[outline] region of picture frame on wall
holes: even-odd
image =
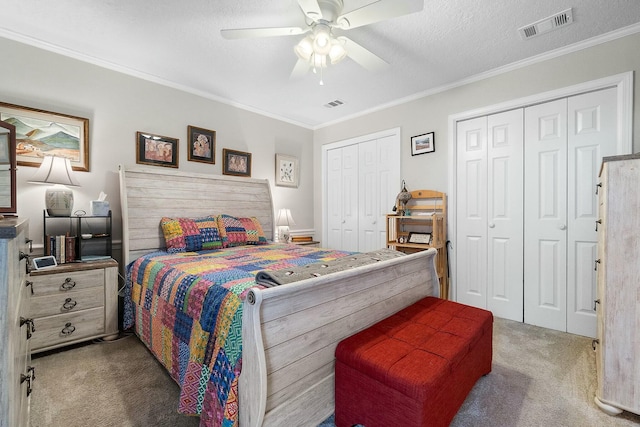
[[[431,153],[435,151],[435,139],[434,132],[429,132],[431,133],[427,133],[411,137],[411,152],[412,156],[428,153]]]
[[[223,175],[230,175],[246,177],[251,177],[251,153],[233,150],[224,148],[223,151]]]
[[[60,113],[0,102],[0,120],[16,126],[16,159],[19,166],[39,167],[43,159],[47,155],[69,158],[73,169],[77,171],[89,171],[89,119]]]
[[[215,153],[216,131],[188,125],[188,161],[200,162],[204,163],[215,164]]]
[[[138,131],[136,134],[136,163],[157,166],[169,167],[174,168],[178,168],[179,139]]]
[[[278,186],[293,187],[297,188],[299,184],[299,161],[296,157],[283,154],[276,154],[275,183]]]

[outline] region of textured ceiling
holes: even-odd
[[[299,79],[288,78],[297,59],[292,48],[303,36],[287,36],[257,39],[225,40],[220,35],[220,29],[292,26],[305,26],[304,17],[296,0],[134,0],[4,0],[0,20],[0,36],[20,41],[111,68],[151,79],[311,128],[317,127],[422,94],[606,34],[623,34],[640,31],[640,0],[424,0],[424,9],[420,12],[341,32],[392,64],[381,72],[369,72],[348,58],[324,71],[324,86],[319,86],[319,77],[311,72]],[[520,39],[517,29],[571,7],[573,11],[573,24],[527,40]],[[344,13],[365,5],[373,0],[345,0]],[[338,98],[345,105],[330,109],[323,105]]]

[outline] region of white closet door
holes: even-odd
[[[524,240],[525,244],[524,279],[524,318],[526,323],[563,331],[566,331],[566,299],[567,267],[566,263],[567,241],[567,99],[562,99],[531,107],[525,108],[525,205]]]
[[[400,151],[398,147],[397,139],[391,136],[387,136],[367,143],[359,144],[359,219],[358,224],[359,228],[358,251],[363,252],[380,249],[386,247],[386,230],[385,215],[393,207],[398,190],[398,184],[400,180],[399,168],[396,166],[400,164]]]
[[[595,222],[598,218],[598,202],[595,192],[599,171],[603,156],[611,156],[617,154],[617,113],[616,90],[611,88],[568,98],[568,188],[570,193],[568,206],[567,255],[567,332],[593,337],[596,337],[596,313],[593,309],[596,296],[596,274],[594,263],[597,256],[597,234],[595,230]]]
[[[358,251],[358,145],[351,145],[340,148],[328,151],[327,180],[330,190],[327,203],[328,215],[327,221],[328,227],[328,248],[354,251]]]
[[[519,321],[523,320],[523,175],[523,109],[518,109],[488,116],[487,166],[488,172],[487,219],[488,217],[487,251],[488,259],[487,308],[499,317]]]
[[[457,122],[457,211],[456,222],[457,236],[455,244],[456,254],[458,260],[456,273],[457,281],[457,301],[466,304],[483,308],[487,308],[487,148],[487,116],[473,119]]]

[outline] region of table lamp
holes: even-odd
[[[285,208],[279,210],[276,222],[276,224],[279,228],[279,232],[278,241],[288,243],[290,239],[289,227],[292,225],[295,225],[295,221],[293,219],[291,214],[290,209],[283,209]]]
[[[66,158],[55,156],[45,156],[38,170],[34,175],[29,182],[35,183],[54,184],[52,187],[47,188],[45,195],[45,206],[49,216],[60,217],[67,217],[71,216],[74,200],[73,191],[66,186],[79,186],[79,183],[75,179],[70,160]]]

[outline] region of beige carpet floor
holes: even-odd
[[[640,426],[640,416],[626,412],[616,417],[609,416],[600,411],[592,401],[596,388],[595,356],[591,348],[591,339],[496,318],[494,329],[494,360],[492,373],[480,379],[451,424],[456,427],[503,427],[548,426],[561,427]],[[184,416],[176,412],[178,392],[177,386],[136,337],[128,336],[117,341],[93,343],[33,357],[33,364],[37,369],[31,403],[31,427],[101,427],[105,426],[160,427],[198,426],[198,418]],[[320,425],[323,427],[334,427],[331,417]]]

